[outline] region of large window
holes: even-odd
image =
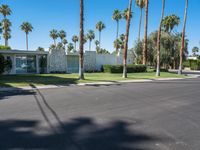
[[[16,56],[16,73],[22,74],[25,73],[36,73],[36,56],[28,55],[26,56]]]

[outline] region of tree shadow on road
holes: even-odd
[[[140,146],[150,143],[154,143],[160,141],[161,139],[155,136],[142,133],[135,131],[131,131],[128,129],[129,123],[122,121],[116,121],[106,125],[99,125],[91,118],[85,117],[87,118],[76,118],[64,123],[62,127],[56,126],[57,131],[52,131],[51,133],[42,135],[34,133],[34,131],[40,132],[41,129],[39,128],[40,122],[35,120],[14,120],[0,121],[0,149],[8,150],[15,149],[30,149],[66,150],[127,150],[145,150],[149,149]]]

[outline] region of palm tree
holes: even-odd
[[[66,49],[66,46],[68,42],[66,38],[65,37],[62,41],[63,44]]]
[[[66,32],[64,30],[60,30],[62,31],[59,31],[58,35],[61,40],[62,41],[65,37],[66,39]]]
[[[4,4],[0,7],[0,12],[4,17],[5,20],[7,16],[10,15],[11,15],[12,12],[8,5]]]
[[[121,18],[122,20],[122,15],[120,11],[118,10],[114,10],[114,12],[112,18],[112,19],[116,21],[117,25],[116,37],[116,41],[118,39],[119,27],[119,22]]]
[[[124,47],[124,51],[123,66],[123,78],[127,78],[127,54],[128,46],[129,32],[130,27],[131,15],[132,1],[133,0],[129,0],[128,12],[127,15],[126,30],[125,40]]]
[[[50,31],[50,37],[54,40],[54,44],[56,47],[56,40],[58,37],[58,31],[54,29]]]
[[[80,80],[84,80],[84,53],[83,55],[84,51],[84,0],[80,0],[80,35],[79,39],[80,37],[79,51],[80,55],[79,53],[79,78]]]
[[[74,47],[76,52],[76,44],[79,40],[78,36],[74,35],[72,38],[73,43],[74,41]]]
[[[12,38],[11,37],[11,33],[10,35],[11,29],[9,28],[13,25],[12,24],[9,20],[10,19],[3,19],[2,23],[3,25],[2,30],[3,28],[3,36],[5,40],[5,46],[8,46],[8,39]]]
[[[162,23],[163,29],[164,27],[165,32],[171,33],[171,32],[174,28],[174,27],[179,25],[180,23],[180,18],[177,16],[173,14],[174,15],[167,16],[163,19]]]
[[[89,51],[91,51],[91,44],[92,40],[96,39],[95,38],[95,34],[93,30],[89,30],[87,36],[88,41],[89,39]]]
[[[136,4],[140,9],[140,20],[139,25],[138,36],[138,40],[140,40],[141,29],[142,21],[142,17],[143,9],[145,5],[145,0],[136,0]]]
[[[181,50],[180,48],[180,61],[178,74],[182,74],[182,67],[183,57],[183,53],[185,46],[185,36],[186,24],[187,20],[188,6],[188,0],[186,0],[185,10],[184,17],[184,23],[182,33]]]
[[[3,16],[4,18],[2,22],[3,26],[2,28],[3,30],[3,36],[5,40],[5,46],[8,46],[8,39],[12,38],[11,37],[11,33],[10,35],[11,30],[10,28],[12,24],[11,23],[7,18],[8,15],[11,15],[12,12],[8,5],[4,4],[2,4],[2,6],[0,8],[0,12]]]
[[[145,14],[144,29],[144,40],[143,55],[143,65],[147,65],[147,36],[148,22],[148,9],[149,5],[148,7],[149,3],[149,0],[145,0]]]
[[[26,35],[26,47],[28,51],[28,35],[31,31],[32,33],[33,27],[29,22],[23,22],[21,26],[20,26],[22,31],[24,31]]]
[[[99,32],[99,49],[101,49],[101,34],[102,30],[106,28],[105,24],[101,21],[100,21],[96,24],[96,28]]]
[[[162,0],[162,10],[161,15],[159,28],[157,38],[157,66],[156,75],[157,77],[160,76],[160,43],[161,35],[162,21],[164,16],[165,4],[165,0]]]
[[[74,48],[73,43],[69,43],[67,47],[67,50],[69,54]]]

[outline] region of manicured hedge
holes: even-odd
[[[106,73],[122,73],[123,71],[123,65],[103,65],[103,71]],[[130,73],[134,73],[145,72],[147,71],[147,67],[144,65],[127,65],[127,72]]]

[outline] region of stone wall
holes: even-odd
[[[66,54],[64,49],[58,49],[60,50],[55,49],[54,50],[50,50],[49,55],[49,72],[67,72],[67,67]]]

